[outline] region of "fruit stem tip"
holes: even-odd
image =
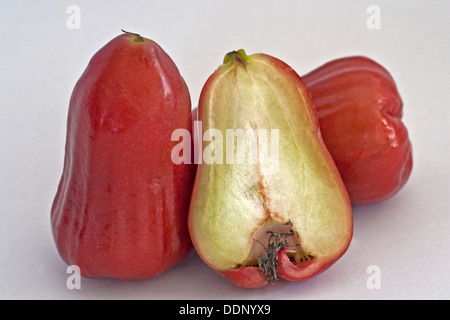
[[[123,29],[121,29],[125,34],[130,35],[134,37],[133,40],[133,41],[138,42],[144,42],[145,38],[140,35],[139,34],[126,31]]]
[[[231,63],[235,62],[240,63],[245,65],[249,57],[248,57],[243,49],[240,49],[236,51],[232,51],[226,54],[226,55],[223,62],[224,64]]]

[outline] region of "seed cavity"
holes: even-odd
[[[235,269],[246,267],[257,267],[261,273],[269,283],[274,283],[280,279],[278,271],[279,264],[278,253],[285,248],[293,248],[290,250],[286,250],[286,255],[293,264],[298,265],[309,261],[315,258],[311,253],[303,248],[299,243],[300,239],[298,232],[294,231],[292,222],[289,221],[284,224],[269,223],[258,230],[252,239],[257,246],[251,249],[251,253],[244,262],[235,265]],[[257,249],[258,246],[263,248]],[[262,236],[264,234],[267,236]]]
[[[291,229],[287,232],[283,232],[279,233],[274,231],[267,231],[268,234],[270,234],[267,247],[265,247],[265,252],[259,256],[258,261],[258,267],[261,272],[269,283],[273,283],[279,280],[278,271],[278,252],[284,248],[289,247],[300,246],[300,244],[295,244],[293,245],[288,242],[288,237],[292,236],[296,233]],[[292,226],[292,224],[289,220],[289,222],[285,224]],[[259,243],[264,246],[259,240],[253,239]]]

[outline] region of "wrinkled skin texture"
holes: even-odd
[[[319,117],[321,132],[326,145],[332,156],[343,179],[353,204],[365,204],[378,202],[389,198],[396,194],[406,183],[411,173],[412,167],[412,148],[406,127],[402,121],[402,101],[393,78],[386,69],[374,61],[364,57],[348,57],[332,61],[301,77],[311,92]]]
[[[192,247],[187,228],[187,216],[195,169],[193,165],[175,165],[171,160],[171,150],[176,142],[170,141],[173,129],[182,128],[191,131],[191,110],[189,92],[176,66],[167,54],[154,42],[128,33],[116,37],[96,53],[73,90],[69,107],[65,156],[63,172],[51,212],[51,225],[56,246],[63,260],[70,265],[79,265],[82,277],[104,277],[128,280],[151,278],[173,266],[186,256]]]

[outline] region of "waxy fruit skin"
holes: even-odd
[[[51,211],[51,225],[56,246],[62,258],[67,264],[80,266],[81,276],[113,278],[127,280],[151,278],[173,266],[185,257],[192,247],[187,227],[187,216],[195,169],[193,165],[175,165],[171,159],[171,151],[176,142],[170,141],[173,130],[180,128],[192,131],[190,96],[186,85],[174,63],[157,43],[134,34],[128,33],[115,37],[95,54],[73,90],[68,113],[67,134],[63,172]]]
[[[406,183],[411,173],[412,167],[412,148],[406,127],[402,121],[402,101],[393,78],[386,69],[376,62],[366,57],[355,56],[333,60],[301,77],[311,92],[318,113],[322,135],[326,145],[334,160],[346,185],[352,204],[365,204],[378,202],[389,198],[396,194]]]
[[[292,281],[306,280],[322,272],[338,260],[346,251],[352,238],[353,228],[351,205],[346,189],[332,158],[322,140],[316,111],[307,88],[295,71],[282,61],[265,54],[246,55],[243,50],[226,54],[224,62],[209,78],[202,89],[198,109],[193,113],[202,123],[203,134],[213,128],[222,132],[224,138],[228,129],[279,129],[279,158],[278,171],[270,173],[262,170],[261,163],[220,164],[202,162],[198,164],[188,220],[191,237],[195,249],[208,266],[235,285],[247,288],[257,288],[272,282],[274,277],[263,273],[258,259],[268,246],[268,232],[285,232],[292,228],[292,233],[287,239],[289,246],[276,251],[279,264],[273,264],[277,270],[276,278]],[[228,158],[224,149],[223,159]],[[201,148],[206,151],[205,142]]]

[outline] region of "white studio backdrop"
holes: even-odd
[[[11,299],[329,299],[450,299],[449,258],[449,140],[450,62],[449,25],[450,2],[445,0],[419,1],[324,1],[238,1],[176,0],[160,1],[82,1],[34,1],[0,2],[0,226],[0,298]],[[261,52],[280,58],[302,75],[332,59],[354,55],[363,55],[373,59],[387,68],[395,79],[404,103],[404,119],[413,145],[414,168],[408,183],[395,197],[378,204],[354,207],[354,237],[348,251],[334,266],[318,276],[303,283],[280,282],[255,290],[236,288],[207,267],[194,251],[176,267],[151,280],[125,282],[107,279],[81,279],[81,289],[69,289],[65,283],[70,275],[55,248],[50,229],[50,209],[62,170],[68,102],[73,88],[93,54],[111,39],[121,33],[121,29],[138,33],[157,42],[175,61],[190,90],[193,108],[197,105],[201,89],[206,80],[222,62],[226,52],[243,48],[249,54]],[[375,274],[379,275],[378,282],[372,282]]]

